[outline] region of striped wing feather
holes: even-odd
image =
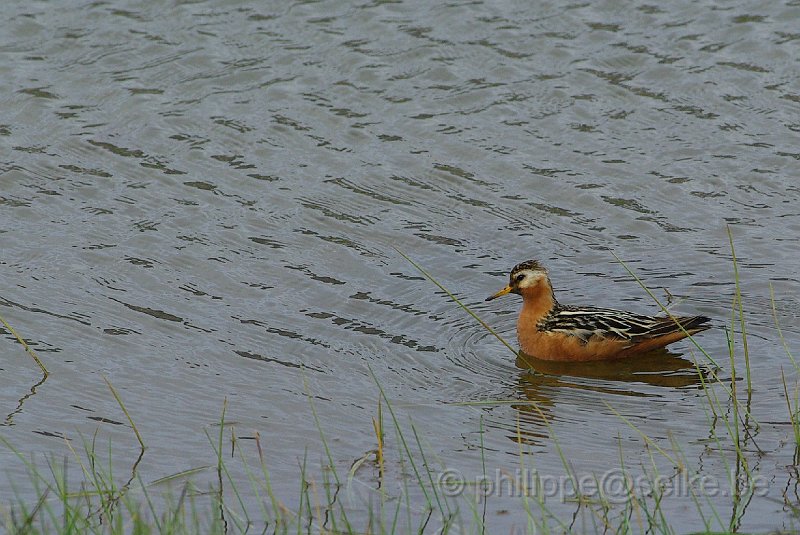
[[[559,305],[549,315],[542,319],[538,326],[539,330],[561,332],[577,337],[585,343],[593,336],[604,338],[616,338],[622,340],[628,340],[633,343],[682,331],[671,317],[655,317],[610,309]],[[703,316],[676,317],[686,331],[693,333],[709,328],[705,324],[710,319]]]

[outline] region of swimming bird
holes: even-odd
[[[523,353],[543,360],[560,361],[591,361],[623,358],[657,349],[709,328],[710,318],[704,316],[656,317],[609,309],[579,306],[562,305],[556,299],[547,270],[537,260],[529,260],[516,265],[511,271],[509,284],[485,300],[488,301],[510,293],[521,295],[524,301],[517,323],[518,340]]]

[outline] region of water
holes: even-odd
[[[277,493],[294,508],[304,452],[316,467],[324,455],[309,396],[341,472],[376,447],[372,421],[377,412],[380,384],[405,423],[411,418],[432,457],[474,481],[484,445],[488,472],[514,472],[524,458],[545,477],[564,475],[553,434],[578,475],[601,474],[621,464],[643,473],[653,451],[629,422],[668,450],[679,443],[688,464],[712,479],[727,471],[707,446],[713,428],[686,342],[674,345],[674,355],[636,364],[560,369],[538,378],[398,254],[396,246],[424,267],[511,340],[518,303],[512,296],[486,304],[516,262],[537,257],[550,268],[560,301],[656,313],[658,308],[611,255],[616,252],[659,297],[674,295],[678,312],[711,315],[717,328],[698,337],[730,378],[725,331],[735,290],[727,226],[734,236],[746,308],[754,388],[751,412],[762,425],[746,453],[769,482],[766,497],[750,501],[741,528],[759,530],[793,526],[794,451],[780,368],[793,389],[796,377],[775,329],[770,290],[789,349],[798,354],[798,185],[800,86],[796,3],[546,4],[522,2],[368,3],[148,2],[7,2],[0,38],[0,139],[3,147],[0,180],[0,314],[24,336],[53,373],[43,384],[37,368],[5,330],[0,390],[5,408],[3,438],[28,453],[63,456],[97,431],[101,443],[112,442],[116,472],[129,473],[139,445],[103,377],[116,387],[149,446],[137,471],[145,482],[217,462],[205,432],[215,435],[224,404],[244,455],[253,460],[256,432],[265,443]],[[496,496],[487,501],[487,524],[506,531],[525,523],[519,497]],[[690,497],[664,502],[664,513],[680,532],[702,527]],[[25,468],[9,451],[0,452],[6,478],[24,489]],[[577,505],[555,499],[547,505],[567,522]],[[728,517],[731,499],[718,496],[711,501]],[[386,487],[401,481],[401,468],[392,465]],[[215,473],[197,473],[198,487],[215,482]],[[669,474],[673,463],[655,453],[657,467]],[[9,483],[0,486],[4,504],[15,496]],[[464,405],[483,399],[517,403]]]

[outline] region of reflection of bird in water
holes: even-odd
[[[706,324],[710,319],[704,316],[678,317],[655,317],[608,309],[562,305],[556,299],[546,269],[535,260],[529,260],[514,267],[510,275],[510,282],[506,287],[489,297],[487,301],[509,293],[515,293],[523,296],[523,306],[518,319],[517,330],[519,342],[523,352],[538,359],[553,361],[591,361],[623,358],[652,351],[709,328]]]
[[[660,397],[665,394],[658,394],[645,387],[665,387],[669,389],[698,388],[704,383],[708,384],[717,380],[713,371],[704,366],[699,367],[676,354],[662,348],[639,356],[635,359],[587,362],[578,367],[569,362],[544,361],[530,358],[522,354],[517,358],[516,366],[524,370],[531,370],[533,365],[537,373],[520,373],[517,384],[517,396],[521,402],[512,406],[519,412],[521,425],[513,439],[537,446],[550,435],[546,429],[549,423],[561,419],[557,406],[575,404],[583,392],[593,396],[612,395],[639,398]]]
[[[531,365],[535,365],[535,371],[546,375],[559,377],[559,381],[564,381],[568,376],[607,381],[616,381],[622,383],[638,383],[653,386],[675,388],[701,386],[703,382],[708,383],[716,381],[713,373],[704,366],[696,367],[693,363],[666,349],[662,348],[641,355],[637,358],[618,361],[602,361],[588,362],[578,368],[568,362],[533,360],[521,354],[517,359],[516,364],[519,368],[531,370]],[[525,373],[524,383],[530,385],[539,384],[538,377]],[[625,390],[612,389],[614,393],[625,395],[641,395],[626,388]]]

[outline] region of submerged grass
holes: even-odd
[[[195,533],[355,533],[384,534],[409,533],[492,533],[492,518],[487,517],[491,492],[484,439],[486,428],[482,415],[478,424],[480,459],[474,473],[482,475],[476,482],[454,481],[441,477],[448,464],[434,455],[413,421],[400,413],[370,368],[378,396],[375,414],[367,424],[368,433],[375,436],[375,448],[357,456],[346,472],[340,468],[307,383],[306,395],[322,448],[320,462],[311,462],[307,446],[299,460],[297,490],[291,497],[278,495],[260,434],[256,433],[249,449],[235,435],[232,424],[226,421],[227,401],[224,405],[215,432],[206,432],[214,462],[146,483],[139,475],[146,444],[115,388],[106,381],[137,439],[141,452],[126,476],[113,473],[112,448],[100,449],[97,433],[76,449],[67,441],[69,455],[37,461],[0,436],[0,443],[15,455],[27,471],[33,492],[17,490],[18,498],[0,510],[0,528],[10,533],[182,534]],[[620,475],[620,486],[614,493],[603,487],[602,474],[593,474],[592,489],[576,472],[548,416],[537,403],[518,400],[486,400],[460,403],[464,406],[529,404],[539,416],[562,466],[565,487],[559,503],[549,502],[518,413],[516,425],[517,457],[520,473],[535,475],[513,484],[518,500],[515,525],[528,533],[604,532],[625,533],[672,533],[685,530],[686,519],[675,511],[685,510],[686,501],[672,506],[674,484],[704,474],[702,467],[694,466],[676,437],[653,438],[605,400],[605,408],[640,437],[637,453],[646,455],[633,465],[620,437],[618,466],[610,468]],[[747,352],[744,309],[735,257],[733,253],[736,292],[728,335],[728,380],[720,377],[721,366],[692,339],[704,362],[695,359],[709,435],[695,439],[704,442],[708,455],[718,458],[729,476],[726,500],[706,493],[701,486],[690,484],[685,489],[696,513],[695,532],[730,533],[740,531],[757,489],[759,460],[764,453],[755,441],[759,426],[752,415],[753,388]],[[795,373],[791,379],[781,374],[797,462],[800,449],[800,387],[797,380],[798,368],[781,333],[772,297],[775,323]],[[512,350],[511,346],[436,280],[404,254],[399,253]],[[735,351],[744,346],[745,392],[739,388],[736,372],[742,358]],[[653,299],[668,313],[639,278],[620,261]],[[198,488],[194,478],[204,478],[207,488]],[[452,483],[459,483],[463,492],[452,493]],[[800,508],[785,504],[796,518]],[[79,467],[77,474],[69,470],[73,464]]]

